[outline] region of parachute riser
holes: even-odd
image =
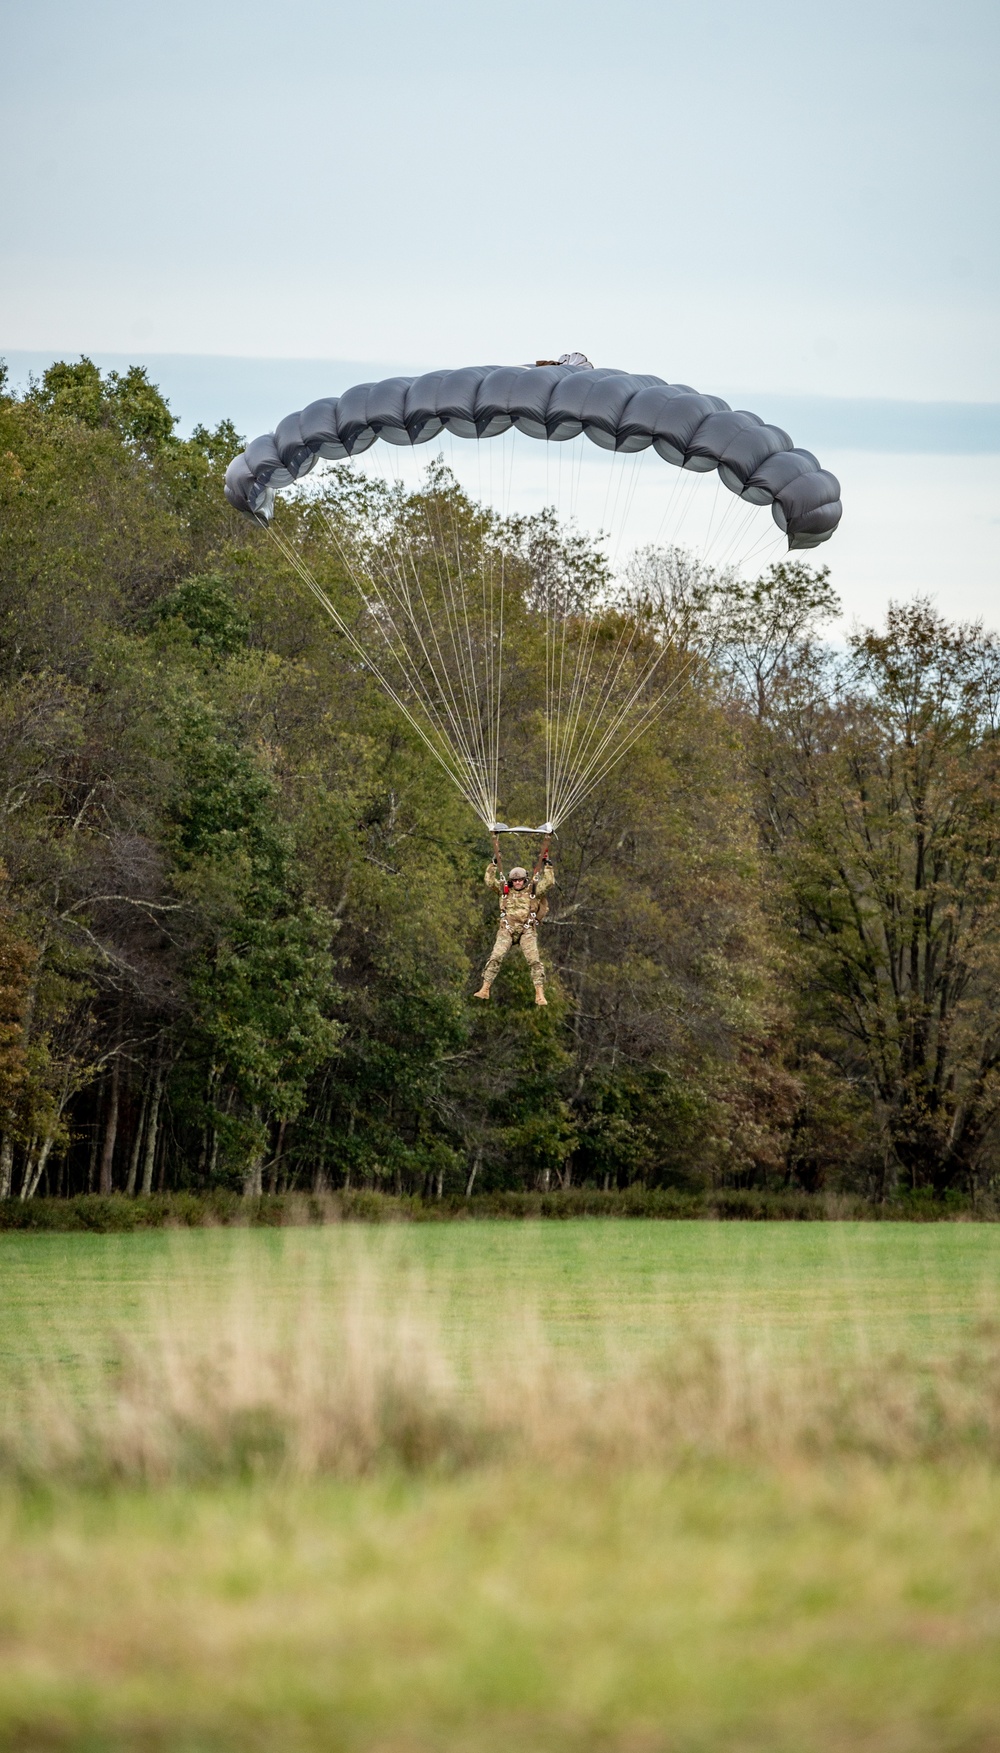
[[[531,883],[532,892],[534,893],[535,885],[540,874],[548,859],[550,836],[546,834],[539,852],[533,869]]]
[[[555,829],[548,823],[535,828],[524,826],[511,827],[504,824],[494,824],[490,830],[495,865],[501,880],[506,885],[506,879],[502,866],[499,833],[512,833],[543,834],[542,844],[534,864],[531,880],[531,888],[534,893],[534,886],[548,858],[550,841]]]

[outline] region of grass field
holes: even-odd
[[[595,1222],[547,1224],[0,1237],[0,1747],[104,1750],[326,1749],[365,1753],[513,1749],[613,1753],[986,1752],[1000,1746],[1000,1227],[952,1225],[711,1225]]]
[[[117,1331],[146,1332],[169,1301],[174,1308],[232,1294],[233,1285],[251,1281],[272,1306],[297,1307],[304,1287],[323,1293],[365,1261],[377,1270],[382,1288],[415,1289],[458,1346],[486,1346],[528,1310],[554,1343],[594,1354],[610,1342],[626,1348],[667,1347],[692,1329],[734,1327],[787,1345],[830,1346],[865,1352],[901,1346],[942,1351],[983,1314],[1000,1312],[1000,1226],[970,1224],[908,1225],[706,1225],[585,1221],[555,1224],[420,1226],[274,1231],[149,1231],[126,1235],[0,1235],[0,1365],[17,1360],[59,1331],[67,1347],[91,1344]]]

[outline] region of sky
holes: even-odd
[[[1000,8],[990,0],[840,0],[836,3],[658,0],[304,0],[283,5],[181,0],[157,9],[126,0],[6,0],[0,133],[5,169],[0,236],[0,351],[22,377],[31,362],[80,353],[157,360],[183,424],[203,416],[227,378],[264,428],[302,401],[385,368],[531,359],[581,347],[593,360],[691,383],[778,420],[844,476],[845,520],[828,554],[851,605],[919,588],[987,617],[998,588],[1000,332],[996,304],[1000,273]],[[301,362],[316,362],[316,391],[300,392]]]

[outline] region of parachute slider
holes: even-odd
[[[495,835],[500,833],[513,834],[534,834],[551,835],[554,831],[553,823],[549,822],[536,827],[525,825],[510,826],[501,822],[490,824],[488,832]]]

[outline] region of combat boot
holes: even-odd
[[[547,1006],[547,1002],[543,985],[539,984],[535,986],[535,1002],[536,1006]]]
[[[491,993],[491,988],[489,984],[484,983],[480,989],[474,993],[473,998],[481,1000],[489,1000]]]

